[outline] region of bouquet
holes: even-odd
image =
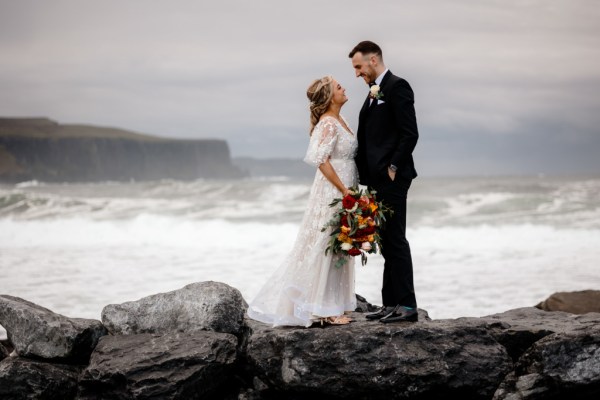
[[[324,253],[331,251],[335,254],[341,253],[345,255],[356,256],[361,255],[362,266],[367,263],[367,253],[376,253],[381,250],[381,240],[379,232],[385,221],[387,216],[392,215],[393,211],[382,203],[376,201],[376,191],[363,190],[352,187],[349,194],[342,198],[335,198],[329,207],[339,207],[334,216],[320,231],[325,232],[329,227],[333,228],[330,241]],[[341,258],[336,263],[335,267],[342,267],[346,262],[346,258]]]

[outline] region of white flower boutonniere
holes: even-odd
[[[374,99],[380,100],[384,95],[381,91],[381,89],[379,85],[374,85],[370,87],[370,96],[373,100]]]

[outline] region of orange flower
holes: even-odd
[[[373,202],[369,204],[369,206],[371,210],[371,212],[375,212],[378,208],[377,204]]]
[[[344,233],[340,233],[338,236],[338,240],[342,242],[348,243],[352,243],[352,239],[348,237],[348,235]]]
[[[351,227],[341,226],[341,230],[343,234],[346,234],[351,231]]]

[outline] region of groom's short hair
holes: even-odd
[[[349,58],[353,58],[353,57],[358,51],[364,55],[369,54],[376,54],[380,58],[382,58],[382,51],[380,47],[375,43],[371,41],[362,41],[356,45],[349,54]]]

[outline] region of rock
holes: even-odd
[[[11,357],[0,362],[0,398],[4,400],[41,399],[55,399],[59,400],[74,399],[77,392],[77,381],[80,370],[77,366],[56,364],[17,357]]]
[[[135,301],[105,306],[102,312],[102,321],[111,333],[118,334],[160,333],[179,332],[194,332],[202,330],[208,330],[238,335],[242,332],[243,318],[247,305],[240,292],[236,289],[223,283],[210,281],[189,284],[181,289],[165,293],[155,294]]]
[[[600,313],[600,290],[583,290],[585,291],[567,292],[557,292],[553,294],[545,300],[536,305],[535,307],[547,311],[563,311],[576,314],[582,314],[592,312]]]
[[[358,312],[374,312],[378,310],[378,307],[375,306],[370,303],[363,297],[357,294],[356,295],[357,305],[355,311]]]
[[[6,348],[0,341],[0,361],[9,356],[10,352]]]
[[[494,400],[513,399],[560,399],[565,398],[578,399],[599,398],[600,394],[600,325],[588,329],[563,333],[552,334],[536,342],[517,362],[513,373],[509,374],[494,395]]]
[[[74,318],[68,318],[35,304],[17,297],[5,295],[0,295],[0,323],[7,331],[9,340],[13,345],[16,352],[23,357],[48,359],[72,363],[86,363],[99,338],[107,333],[100,321],[88,319]]]
[[[526,350],[539,340],[551,334],[583,331],[600,324],[600,314],[594,313],[578,315],[562,312],[549,313],[532,307],[509,310],[505,312],[479,318],[460,318],[464,322],[471,320],[476,326],[485,321],[491,335],[506,348],[515,363]]]
[[[512,362],[505,348],[487,332],[485,320],[478,326],[471,321],[466,323],[456,320],[428,321],[424,319],[416,323],[383,324],[365,320],[362,314],[353,314],[356,322],[343,326],[316,327],[307,329],[285,328],[274,328],[252,321],[247,321],[252,333],[248,341],[246,356],[251,370],[268,386],[273,397],[307,398],[312,397],[388,399],[393,398],[445,398],[455,394],[459,398],[474,398],[489,399],[512,368]]]
[[[164,335],[150,334],[143,334],[108,336],[101,338],[80,381],[79,399],[194,399],[205,398],[224,390],[223,386],[231,382],[232,369],[236,360],[237,337],[229,334],[212,332],[201,332],[185,333],[177,332]]]

